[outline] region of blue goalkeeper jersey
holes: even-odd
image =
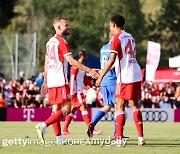
[[[100,57],[101,69],[105,69],[104,68],[106,65],[110,57],[110,51],[111,43],[110,45],[109,43],[105,45],[101,48],[100,53]],[[115,69],[108,71],[106,75],[104,77],[101,83],[101,86],[103,86],[116,85],[116,78],[117,80],[116,76]]]

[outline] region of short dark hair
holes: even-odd
[[[53,25],[57,23],[58,22],[63,19],[64,20],[68,20],[66,18],[62,17],[58,17],[54,19]]]
[[[117,27],[123,28],[125,23],[125,18],[123,16],[119,15],[115,15],[111,17],[110,21],[113,23],[115,23]]]
[[[78,55],[77,53],[77,57],[78,59],[82,57],[80,56],[87,56],[87,53],[85,49],[81,49],[83,50],[79,50]]]

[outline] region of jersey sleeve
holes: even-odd
[[[68,43],[65,39],[61,39],[59,45],[59,50],[60,50],[64,57],[70,54],[72,54],[69,47]]]
[[[93,84],[86,74],[85,74],[84,78],[84,82],[85,84],[90,86],[92,89],[93,85]]]
[[[118,37],[119,37],[119,34],[116,34],[113,38],[113,39],[111,43],[111,52],[119,53],[118,52],[120,51],[121,46],[120,41]]]
[[[114,53],[118,54],[118,55],[121,60],[122,54],[121,43],[119,37],[120,33],[116,34],[113,38],[112,42],[111,43],[111,48],[110,52],[114,52]]]
[[[73,95],[76,93],[77,86],[76,81],[76,77],[78,72],[78,68],[72,66],[71,68],[70,79],[70,94]]]

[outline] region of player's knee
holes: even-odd
[[[59,109],[60,107],[57,105],[53,105],[52,108],[52,113],[56,113]]]
[[[71,109],[66,109],[66,111],[67,115],[71,113]]]
[[[121,112],[125,111],[125,107],[124,106],[120,106],[119,108],[116,107],[115,111],[117,112]]]
[[[108,107],[108,113],[112,107],[112,105],[111,103]]]
[[[82,112],[87,110],[86,105],[85,106],[84,104],[80,106],[81,113]]]
[[[77,108],[73,108],[71,112],[73,114],[76,112]]]
[[[105,105],[102,109],[105,113],[109,112],[112,106],[110,105],[106,106]]]
[[[67,115],[71,113],[71,108],[69,107],[66,107],[62,108],[62,110],[65,114],[66,112],[66,116]]]

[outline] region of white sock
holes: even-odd
[[[61,143],[66,139],[61,135],[60,136],[56,136],[56,142]]]
[[[118,144],[122,144],[122,140],[118,139],[116,139],[116,143]]]
[[[118,139],[115,140],[117,141],[113,141],[112,144],[113,145],[122,145],[122,140]]]
[[[41,124],[42,129],[45,130],[47,127],[45,123],[43,121]]]
[[[138,141],[143,141],[144,139],[144,137],[138,137]]]

